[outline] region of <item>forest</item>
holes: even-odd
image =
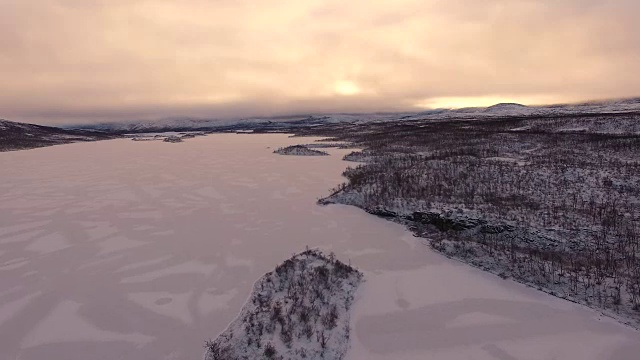
[[[590,306],[638,328],[640,320],[640,113],[555,117],[529,117],[474,120],[430,120],[392,121],[364,124],[336,124],[296,131],[298,136],[321,136],[332,142],[346,142],[359,149],[346,156],[345,160],[357,162],[343,173],[347,181],[330,190],[330,195],[320,200],[320,204],[339,203],[357,206],[369,212],[407,225],[417,236],[424,237],[435,250],[506,278],[512,278],[551,294]]]

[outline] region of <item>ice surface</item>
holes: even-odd
[[[52,343],[67,342],[90,341],[115,341],[122,340],[142,344],[150,342],[153,338],[139,334],[121,334],[96,328],[95,326],[89,323],[78,314],[82,304],[72,301],[63,301],[57,305],[49,315],[41,321],[33,331],[26,336],[21,346],[27,348]]]
[[[47,253],[64,249],[72,245],[63,236],[58,233],[53,233],[40,237],[33,242],[24,249],[28,250],[43,253]]]
[[[212,264],[206,264],[196,261],[190,261],[150,272],[130,277],[125,278],[121,281],[124,283],[129,283],[148,282],[166,276],[180,274],[201,274],[209,277],[218,265]]]
[[[366,281],[359,290],[352,312],[351,359],[634,359],[640,351],[640,334],[587,309],[439,256],[400,226],[347,206],[318,206],[314,202],[343,180],[339,174],[350,164],[340,159],[352,150],[326,149],[334,156],[314,157],[286,157],[271,153],[276,148],[315,140],[281,135],[240,135],[228,134],[194,138],[179,144],[122,140],[75,144],[0,154],[0,358],[9,360],[76,359],[202,359],[204,339],[215,338],[238,314],[256,279],[308,245],[334,251],[339,258],[364,270]],[[44,236],[54,240],[39,243]]]
[[[215,288],[203,292],[198,301],[198,310],[201,315],[207,315],[216,310],[223,310],[227,308],[231,305],[230,303],[236,296],[238,292],[237,288],[226,292],[218,294]]]
[[[46,221],[26,222],[20,224],[7,226],[0,229],[0,236],[2,236],[13,233],[29,230],[47,225],[52,221],[49,220],[44,220]]]
[[[31,230],[33,231],[28,231],[12,235],[2,236],[0,240],[0,244],[6,244],[16,242],[21,242],[30,240],[39,235],[44,233],[44,230]]]
[[[190,300],[193,295],[191,292],[179,294],[174,294],[167,292],[143,292],[139,293],[130,293],[128,296],[132,301],[156,313],[174,318],[189,324],[193,322],[192,316],[189,307]]]
[[[38,296],[42,293],[39,292],[37,293],[30,294],[18,299],[4,303],[0,308],[0,325],[11,318],[13,316],[21,312],[29,303],[33,298]]]
[[[130,239],[123,236],[114,236],[116,237],[109,238],[98,243],[100,250],[99,254],[115,252],[118,251],[128,249],[146,244],[146,242],[139,241]]]
[[[446,324],[447,327],[466,327],[480,325],[506,324],[512,322],[509,318],[478,311],[479,312],[471,312],[462,314],[453,319]]]

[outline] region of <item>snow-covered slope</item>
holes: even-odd
[[[54,127],[8,121],[0,119],[0,151],[4,151],[26,149],[68,143],[82,141],[92,141],[111,138],[113,136],[97,132],[77,130],[67,130]]]
[[[267,359],[342,359],[348,350],[350,333],[349,318],[349,309],[354,298],[355,291],[362,280],[363,275],[357,270],[335,259],[334,255],[326,256],[318,250],[308,250],[289,259],[255,283],[252,295],[243,308],[240,314],[216,340],[208,342],[204,360]]]
[[[495,114],[523,115],[525,116],[531,114],[531,109],[524,105],[513,103],[501,103],[485,108],[484,113]]]
[[[616,114],[640,111],[640,98],[634,98],[630,99],[606,101],[573,104],[564,104],[540,106],[529,106],[513,103],[503,103],[484,108],[480,107],[453,109],[436,109],[418,113],[413,116],[407,117],[409,119],[434,119],[432,120],[457,118],[464,119],[476,119],[502,117],[559,116],[584,115],[605,114]]]

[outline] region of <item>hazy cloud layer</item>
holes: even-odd
[[[593,0],[386,0],[321,1],[317,0],[250,1],[238,0],[0,0],[0,117],[46,123],[163,117],[178,115],[221,117],[318,111],[368,111],[410,109],[421,106],[473,103],[479,99],[502,99],[533,103],[555,102],[640,95],[640,34],[637,23],[640,5],[636,0],[597,1]]]

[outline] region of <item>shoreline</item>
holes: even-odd
[[[391,211],[383,209],[369,209],[356,205],[333,200],[333,198],[347,189],[341,188],[329,195],[318,200],[318,205],[325,206],[336,204],[351,206],[359,209],[373,216],[402,225],[417,238],[423,239],[431,250],[450,259],[509,281],[521,284],[533,289],[566,301],[583,306],[611,319],[618,323],[636,331],[640,331],[640,313],[638,318],[628,318],[621,315],[608,308],[600,307],[574,295],[563,294],[562,296],[557,293],[558,288],[546,287],[542,284],[513,274],[511,269],[506,266],[496,266],[492,267],[488,264],[482,262],[483,257],[463,256],[460,252],[452,251],[450,247],[456,242],[451,237],[447,238],[448,234],[446,230],[442,230],[435,228],[426,233],[419,229],[425,225],[410,219],[406,216],[399,215]],[[449,248],[438,245],[443,243],[448,244]]]

